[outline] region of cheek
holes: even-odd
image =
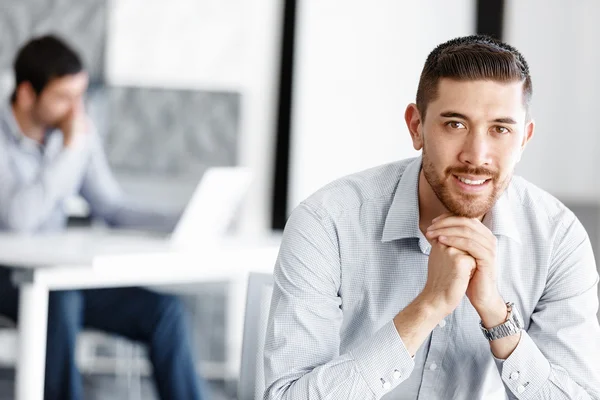
[[[504,168],[513,168],[520,159],[521,158],[522,150],[519,142],[515,141],[508,146],[503,146],[498,149],[499,161]]]
[[[61,98],[49,97],[44,97],[40,103],[40,105],[46,113],[51,114],[55,114],[60,113],[66,110],[70,107],[70,101]]]
[[[515,151],[508,154],[506,154],[501,158],[497,159],[497,168],[500,176],[500,180],[503,180],[512,175],[514,171],[516,166],[520,159],[519,151]]]
[[[51,106],[46,108],[47,115],[51,117],[58,118],[64,115],[68,112],[69,108],[69,106],[63,103],[56,103]]]
[[[458,141],[452,141],[437,139],[439,140],[432,140],[426,141],[425,146],[430,161],[440,169],[444,169],[449,166],[456,165],[461,146]]]

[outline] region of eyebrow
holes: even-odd
[[[469,121],[468,117],[462,114],[455,112],[450,112],[452,111],[448,112],[444,112],[440,114],[441,117],[446,118],[457,118]],[[492,122],[508,124],[516,125],[516,121],[513,119],[509,117],[503,117],[501,118],[497,118],[492,121]]]

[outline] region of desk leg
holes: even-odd
[[[43,400],[45,369],[46,341],[48,309],[48,297],[49,293],[47,287],[34,283],[21,283],[20,288],[19,310],[18,333],[18,354],[15,383],[15,400]]]
[[[226,373],[229,378],[235,379],[239,378],[241,361],[244,321],[245,308],[248,280],[246,279],[237,279],[229,282],[228,287],[229,291],[227,299],[226,330],[226,363],[227,367]]]

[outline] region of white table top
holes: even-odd
[[[59,265],[74,265],[91,264],[95,257],[105,255],[166,252],[170,251],[170,245],[166,238],[142,232],[122,231],[92,228],[76,228],[61,232],[44,234],[30,235],[0,232],[0,264],[18,268],[36,268]]]
[[[62,232],[33,235],[23,235],[12,233],[0,232],[0,265],[5,265],[17,268],[36,268],[60,266],[75,266],[90,265],[99,257],[110,256],[163,254],[177,252],[202,252],[205,247],[209,248],[219,245],[250,248],[263,247],[278,247],[282,236],[274,234],[270,236],[253,238],[229,237],[217,240],[213,243],[199,243],[191,249],[183,249],[175,247],[169,242],[168,237],[147,232],[103,229],[99,228],[73,228]]]
[[[281,235],[251,238],[228,237],[209,243],[199,243],[194,248],[180,249],[174,248],[167,239],[140,232],[77,228],[60,233],[30,236],[0,233],[0,264],[23,270],[23,280],[31,279],[28,271],[35,272],[35,281],[43,283],[50,289],[59,289],[105,287],[173,285],[188,283],[226,281],[233,279],[245,279],[250,272],[271,273],[277,256]]]

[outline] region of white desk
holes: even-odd
[[[239,371],[243,325],[243,316],[247,279],[249,272],[264,272],[271,273],[277,256],[279,241],[278,237],[255,240],[246,240],[230,238],[208,244],[199,243],[196,249],[174,251],[163,238],[131,234],[120,234],[109,235],[105,232],[85,229],[44,236],[23,237],[12,234],[0,234],[0,264],[17,267],[13,277],[20,287],[19,312],[19,342],[15,392],[17,400],[42,400],[43,396],[47,319],[48,295],[50,290],[135,286],[155,286],[201,282],[229,281],[231,290],[228,297],[227,341],[229,373],[234,377]]]

